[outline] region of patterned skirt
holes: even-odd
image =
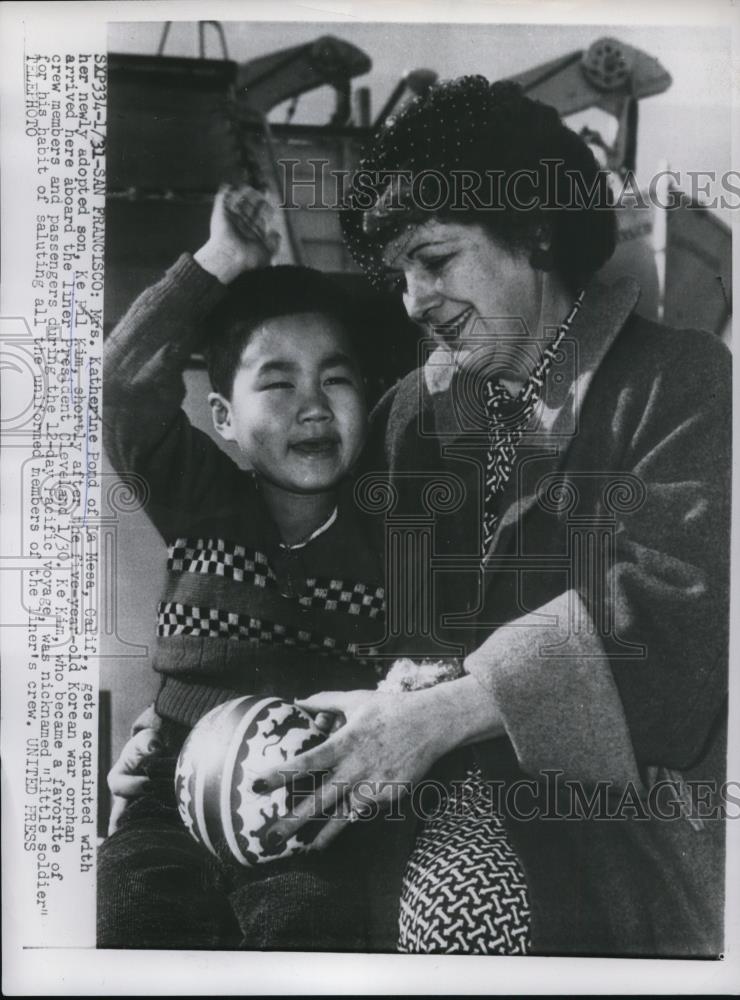
[[[469,771],[464,781],[456,783],[440,807],[426,822],[416,841],[404,875],[400,910],[398,951],[406,953],[459,953],[496,955],[524,955],[530,951],[530,908],[524,871],[509,840],[503,819],[494,806],[493,797],[477,767]]]

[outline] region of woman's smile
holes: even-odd
[[[452,319],[437,324],[431,323],[431,329],[432,335],[438,340],[449,346],[453,346],[459,343],[462,339],[466,327],[468,323],[475,315],[475,311],[473,307],[468,307]]]
[[[492,237],[484,227],[476,223],[460,223],[434,218],[414,228],[410,236],[406,233],[388,242],[383,255],[386,266],[394,275],[399,276],[404,305],[410,318],[426,326],[435,337],[448,345],[462,345],[470,336],[488,332],[489,325],[515,324],[529,336],[536,335],[540,325],[543,285],[539,273],[533,270],[526,254],[508,249]]]

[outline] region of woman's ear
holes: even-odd
[[[208,401],[211,408],[212,417],[214,428],[219,435],[225,440],[229,441],[234,440],[234,431],[232,421],[231,406],[229,401],[219,393],[215,392],[211,392],[208,396]]]

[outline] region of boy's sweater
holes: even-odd
[[[292,699],[320,691],[375,687],[377,676],[372,664],[361,654],[384,637],[383,541],[377,525],[354,505],[350,483],[340,491],[336,517],[301,547],[285,548],[264,504],[254,475],[239,468],[209,436],[192,427],[181,407],[185,392],[182,373],[191,353],[201,347],[208,334],[207,318],[227,289],[187,255],[183,255],[158,284],[141,294],[106,343],[105,354],[104,438],[109,456],[118,472],[139,474],[146,482],[146,511],[167,544],[166,576],[159,606],[154,668],[164,676],[156,707],[162,717],[191,727],[211,707],[240,693],[273,694]]]

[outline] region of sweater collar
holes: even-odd
[[[304,548],[313,540],[328,530],[333,525],[337,518],[338,514],[338,506],[335,506],[333,510],[325,521],[314,530],[302,541],[290,544],[280,541],[280,548],[286,551],[293,551]]]

